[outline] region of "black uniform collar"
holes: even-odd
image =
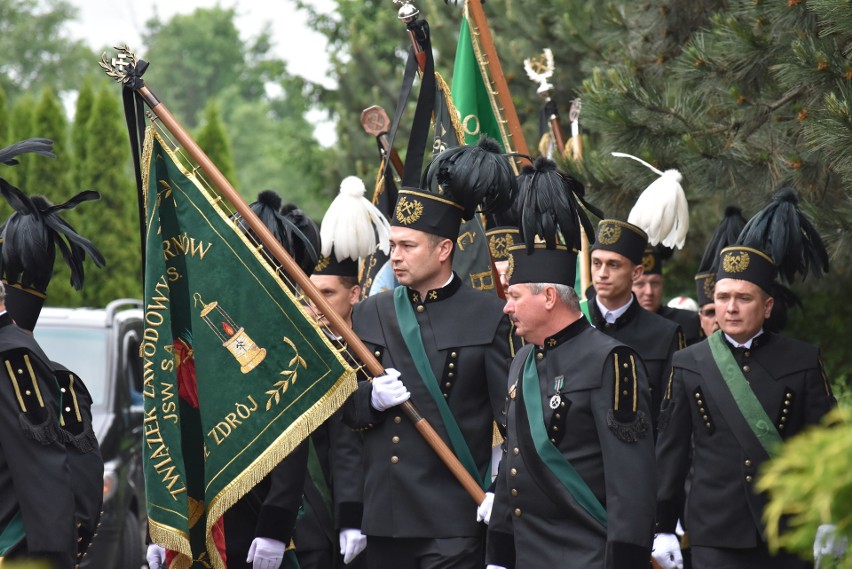
[[[441,288],[429,290],[422,300],[419,292],[407,287],[407,295],[411,303],[415,305],[432,303],[447,299],[457,292],[460,288],[462,283],[460,278],[453,272],[451,281]]]
[[[599,329],[622,328],[634,320],[641,310],[645,310],[638,302],[634,293],[631,293],[632,297],[632,301],[626,311],[611,324],[607,323],[600,311],[594,296],[592,296],[587,300],[594,326]]]
[[[735,347],[727,338],[723,333],[722,338],[731,351],[735,353],[755,350],[765,346],[771,341],[773,334],[767,330],[764,329],[762,333],[752,339],[751,345],[749,348],[741,347]]]
[[[536,346],[536,351],[543,351],[552,350],[569,340],[577,336],[590,326],[585,317],[582,316],[555,334],[546,338],[543,343],[542,347]]]

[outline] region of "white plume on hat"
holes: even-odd
[[[361,179],[355,176],[348,176],[341,181],[339,193],[331,203],[321,222],[320,233],[322,243],[321,252],[323,256],[329,256],[333,248],[337,262],[347,258],[356,260],[374,253],[377,247],[385,254],[389,254],[389,240],[390,226],[388,221],[376,206],[363,196],[367,190]]]
[[[670,169],[663,172],[639,158],[625,153],[613,152],[613,156],[630,158],[641,163],[660,176],[642,192],[629,214],[628,222],[641,228],[648,234],[650,245],[656,245],[661,243],[667,247],[681,249],[684,245],[689,226],[689,216],[687,200],[681,185],[682,175],[676,169]]]

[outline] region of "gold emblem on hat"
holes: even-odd
[[[406,198],[405,196],[401,196],[398,201],[395,216],[397,220],[404,225],[409,225],[419,220],[423,213],[423,205],[419,200]]]
[[[704,278],[703,289],[705,296],[709,299],[714,299],[715,283],[715,275],[709,275]]]
[[[317,263],[314,268],[314,272],[321,272],[327,268],[330,264],[331,259],[327,256],[322,256]]]
[[[649,254],[642,257],[642,264],[646,273],[647,273],[653,270],[655,266],[655,258],[653,254]]]
[[[515,264],[514,259],[514,255],[510,253],[506,256],[508,256],[508,263],[506,273],[505,272],[507,283],[511,278],[512,277]]]
[[[611,245],[617,242],[620,238],[621,232],[621,228],[619,225],[611,223],[607,223],[600,226],[598,237],[598,242],[603,245]]]
[[[494,259],[505,259],[510,256],[508,250],[510,247],[514,245],[514,240],[512,235],[508,233],[492,235],[489,241],[489,247],[491,254]]]
[[[741,251],[737,253],[733,252],[727,252],[723,258],[723,268],[726,272],[735,274],[743,272],[748,268],[750,261],[750,255],[745,251]]]

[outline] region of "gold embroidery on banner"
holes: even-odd
[[[469,273],[472,288],[476,290],[490,290],[495,289],[492,271],[486,271],[479,273]]]
[[[205,303],[200,294],[197,292],[192,295],[196,306],[200,303],[202,307],[200,316],[207,326],[239,363],[241,373],[246,374],[256,368],[265,358],[267,353],[265,348],[260,348],[248,335],[243,327],[237,324],[217,301]]]
[[[405,196],[401,196],[398,201],[395,216],[398,221],[405,225],[409,225],[419,220],[423,213],[423,205],[419,200],[406,198]]]
[[[307,370],[307,365],[305,361],[299,354],[296,346],[289,338],[284,337],[282,341],[289,345],[293,350],[295,354],[288,364],[291,369],[281,371],[279,375],[284,376],[284,379],[277,381],[274,385],[275,389],[266,391],[266,394],[270,396],[266,404],[267,411],[271,408],[273,399],[277,405],[280,401],[280,396],[286,392],[289,386],[295,383],[297,379],[299,366]]]
[[[748,253],[744,251],[740,251],[739,253],[727,252],[723,258],[723,267],[726,272],[735,274],[743,272],[748,268],[750,261],[750,257]]]
[[[598,240],[602,245],[611,245],[615,243],[619,240],[621,233],[621,226],[614,224],[608,223],[606,224],[602,224],[599,231]]]

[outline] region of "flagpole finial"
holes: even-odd
[[[549,92],[555,87],[547,80],[553,76],[555,68],[553,54],[551,48],[545,48],[540,57],[524,58],[524,68],[530,80],[538,84],[537,94],[543,97],[547,97]]]
[[[394,0],[394,4],[400,4],[401,6],[398,11],[398,19],[407,24],[417,19],[420,12],[418,8],[409,0]]]
[[[132,74],[131,71],[136,68],[138,61],[136,56],[125,43],[124,45],[114,46],[118,53],[115,57],[108,59],[107,54],[103,52],[99,66],[104,69],[106,74],[117,82],[122,83],[127,83]]]

